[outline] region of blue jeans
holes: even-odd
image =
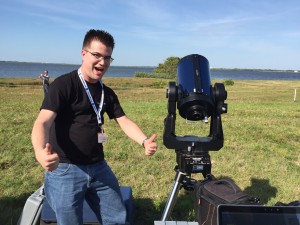
[[[60,163],[57,169],[51,172],[46,172],[45,177],[45,194],[48,202],[56,214],[57,224],[62,225],[83,225],[83,203],[85,199],[102,225],[121,225],[126,224],[126,209],[122,200],[120,189],[117,179],[105,160],[98,163],[90,165],[79,165],[64,163]]]

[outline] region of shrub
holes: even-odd
[[[231,80],[226,80],[225,79],[224,84],[228,86],[233,86],[234,85],[234,81],[230,79]]]
[[[144,72],[136,72],[134,75],[135,77],[146,78],[150,77],[151,74]]]
[[[134,76],[140,78],[155,78],[170,79],[174,77],[169,75],[170,74],[160,73],[150,73],[140,72],[136,72]]]

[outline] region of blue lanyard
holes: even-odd
[[[102,123],[101,116],[101,112],[103,107],[104,101],[104,91],[103,84],[99,79],[99,82],[102,88],[102,93],[100,102],[98,111],[97,109],[93,99],[91,95],[88,87],[85,80],[84,79],[81,72],[81,71],[80,67],[78,70],[78,74],[81,81],[88,97],[93,108],[97,116],[98,125],[101,127]]]

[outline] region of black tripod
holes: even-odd
[[[166,221],[170,216],[172,212],[176,202],[178,194],[180,189],[183,188],[188,191],[193,191],[196,180],[192,179],[191,176],[192,173],[201,173],[205,177],[211,173],[211,166],[210,157],[207,152],[197,156],[195,156],[177,153],[177,161],[178,165],[175,168],[176,173],[172,189],[170,193],[162,216],[161,221]]]

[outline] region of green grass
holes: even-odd
[[[228,176],[234,179],[238,185],[248,193],[259,197],[264,205],[274,205],[277,201],[288,202],[299,199],[300,193],[300,95],[294,103],[294,89],[300,90],[300,81],[234,81],[234,86],[225,86],[228,93],[228,113],[221,116],[225,139],[224,147],[220,151],[210,152],[212,163],[212,172],[216,177]],[[136,211],[135,224],[152,225],[154,220],[160,219],[175,177],[174,167],[176,163],[174,150],[166,149],[162,142],[163,130],[163,121],[167,114],[167,106],[166,89],[169,81],[161,79],[113,78],[107,78],[103,81],[115,90],[119,97],[123,107],[128,116],[144,129],[149,136],[153,133],[158,134],[159,151],[152,157],[145,157],[142,147],[127,138],[117,126],[114,121],[110,121],[106,118],[105,130],[108,135],[108,141],[105,145],[105,152],[106,158],[119,179],[121,185],[132,186]],[[0,224],[15,225],[26,199],[43,183],[43,168],[36,162],[30,140],[30,135],[33,123],[38,113],[43,97],[43,92],[40,79],[6,79],[0,78],[0,220]],[[172,216],[173,220],[194,220],[193,203],[193,193],[181,190]],[[187,124],[178,114],[176,124],[177,135],[188,135],[207,136],[209,126],[201,123]],[[202,180],[201,174],[194,174],[194,178]]]

